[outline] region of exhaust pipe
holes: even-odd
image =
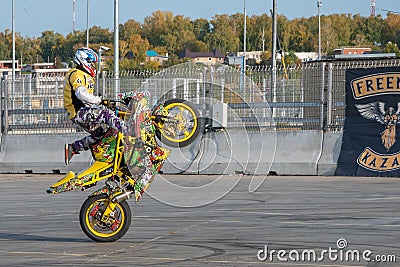
[[[124,189],[124,192],[116,196],[112,199],[112,202],[116,202],[119,203],[130,198],[131,198],[131,197],[133,193],[133,191],[125,191]]]

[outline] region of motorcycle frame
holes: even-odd
[[[127,182],[134,187],[136,180],[132,177],[121,171],[121,164],[124,157],[124,135],[118,131],[116,139],[115,153],[114,158],[112,162],[102,162],[95,160],[93,164],[86,169],[81,172],[77,174],[71,172],[67,173],[65,177],[54,184],[50,188],[55,190],[59,187],[69,183],[70,185],[73,179],[77,186],[72,186],[62,191],[55,193],[60,193],[66,191],[76,190],[79,189],[84,190],[97,184],[97,182],[107,179],[115,177],[119,177],[119,181],[118,188],[122,188],[121,185]],[[101,193],[105,193],[110,195],[110,199],[114,199],[114,197],[122,193],[122,190],[115,190],[115,192],[109,192],[109,190],[103,190],[108,187],[106,186],[94,192],[92,195],[96,195]]]

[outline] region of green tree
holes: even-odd
[[[39,61],[39,56],[41,62],[42,58],[40,55],[42,55],[42,51],[40,46],[41,40],[38,38],[24,38],[22,41],[22,45],[19,49],[20,57],[20,62],[22,62],[22,64],[31,64],[37,61]],[[57,59],[57,63],[61,63],[61,59],[59,56]]]
[[[70,65],[73,63],[71,63],[74,57],[75,53],[78,48],[86,46],[86,32],[78,31],[73,32],[75,33],[70,33],[66,36],[64,45],[61,49],[61,58],[65,61],[69,63]]]
[[[61,47],[63,46],[65,39],[62,35],[58,33],[54,33],[54,31],[43,31],[42,34],[41,38],[40,47],[42,52],[42,56],[43,60],[48,62],[52,62],[54,61],[56,57],[60,57],[61,55]]]
[[[223,54],[227,52],[233,52],[240,51],[241,42],[237,34],[235,25],[233,25],[232,21],[228,15],[224,14],[225,15],[216,15],[211,21],[212,27],[212,31],[207,37],[208,42],[210,48],[214,49],[215,48],[219,49]]]
[[[385,21],[385,26],[383,31],[382,42],[382,43],[386,43],[390,42],[398,44],[400,44],[400,15],[391,13],[388,13],[387,17]]]
[[[287,32],[288,25],[288,21],[287,17],[280,15],[278,15],[277,18],[277,35],[280,43],[281,49],[286,50],[290,49],[289,48],[289,44],[290,36]]]
[[[130,36],[134,35],[132,34],[137,34],[142,35],[142,31],[140,22],[138,22],[132,19],[130,19],[121,26],[120,33],[121,31],[120,38],[123,40],[129,40]]]
[[[200,19],[195,19],[193,22],[193,32],[197,41],[207,42],[206,37],[211,31],[210,25],[209,21],[203,18],[198,18]]]
[[[158,61],[148,61],[150,62],[145,62],[143,66],[144,69],[151,70],[159,70],[161,66],[161,63]]]
[[[309,34],[307,28],[302,21],[304,19],[295,19],[287,23],[287,27],[285,32],[284,35],[287,35],[287,46],[285,50],[305,51],[309,50],[309,47],[305,41],[309,39]]]
[[[180,15],[174,17],[170,26],[166,31],[166,33],[161,35],[160,38],[165,46],[172,52],[177,54],[185,48],[192,45],[196,40],[193,30],[193,25],[189,18],[184,17]]]
[[[259,16],[253,16],[248,19],[247,28],[246,30],[248,50],[251,51],[270,51],[272,42],[272,18],[265,14]]]
[[[262,52],[260,56],[261,62],[260,64],[263,65],[270,65],[271,63],[271,51],[265,51],[263,52]]]
[[[150,45],[147,39],[143,39],[140,35],[136,34],[135,34],[130,37],[128,46],[130,51],[132,51],[135,56],[134,62],[135,61],[137,65],[140,65],[140,63],[144,62],[146,58],[146,51],[150,49]]]
[[[166,11],[157,11],[144,19],[143,24],[134,20],[128,20],[120,26],[120,56],[124,56],[131,52],[135,55],[134,59],[123,59],[123,68],[128,69],[139,67],[144,68],[158,68],[157,64],[140,64],[145,62],[145,50],[155,49],[159,54],[164,55],[168,53],[169,59],[163,66],[169,66],[179,62],[177,55],[185,48],[194,51],[208,52],[215,48],[219,49],[222,53],[243,51],[244,13],[215,15],[210,21],[203,18],[192,20],[181,15],[174,16],[172,12]],[[398,54],[398,45],[400,45],[400,15],[389,12],[385,19],[381,15],[364,17],[357,15],[343,14],[321,15],[321,37],[323,54],[331,54],[334,49],[344,46],[367,46],[377,51],[381,50]],[[86,45],[86,31],[75,31],[64,36],[51,30],[43,32],[41,36],[36,38],[23,37],[16,32],[16,58],[24,63],[29,63],[46,61],[71,62],[77,49]],[[318,17],[289,19],[283,15],[278,15],[278,35],[283,51],[314,52],[318,51]],[[272,17],[266,14],[257,16],[247,17],[246,34],[247,32],[246,51],[253,51],[264,50],[262,64],[267,64],[270,60],[272,40]],[[113,33],[108,29],[95,26],[90,29],[90,47],[97,51],[102,44],[113,49]],[[0,33],[0,59],[12,59],[12,33],[7,29]],[[113,60],[107,60],[106,68],[113,66]],[[112,49],[104,54],[113,55]],[[383,48],[379,44],[385,44]]]
[[[11,31],[7,30],[5,30],[5,32],[0,34],[0,53],[1,59],[3,59],[7,60],[12,58],[12,35]]]
[[[389,42],[389,43],[386,44],[384,48],[384,52],[387,53],[395,53],[398,58],[400,55],[400,50],[397,45],[397,44]]]
[[[152,46],[163,46],[163,42],[160,38],[160,36],[168,34],[168,29],[172,26],[174,17],[172,12],[167,11],[163,11],[157,10],[159,11],[153,12],[151,16],[145,17],[144,21],[142,25],[142,37],[148,40]]]
[[[114,42],[113,41],[113,33],[110,32],[110,30],[101,28],[102,27],[94,26],[89,29],[89,43],[91,47],[91,44],[110,43]]]
[[[289,51],[288,53],[284,53],[284,58],[286,66],[291,65],[297,64],[300,63],[298,58],[293,51]]]

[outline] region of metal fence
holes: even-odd
[[[147,90],[151,92],[154,101],[176,97],[187,99],[196,104],[204,117],[213,117],[212,108],[214,103],[221,102],[228,106],[227,117],[227,127],[234,129],[243,127],[247,130],[274,129],[281,131],[315,130],[334,131],[342,131],[345,114],[345,69],[400,66],[399,59],[374,60],[312,62],[277,70],[276,86],[271,86],[272,69],[268,67],[247,67],[245,75],[240,70],[224,65],[207,65],[187,63],[160,71],[139,71],[121,72],[118,79],[119,91],[114,90],[116,82],[112,73],[103,72],[99,75],[96,92],[106,98],[116,99],[119,93],[136,90]],[[63,90],[64,78],[63,74],[52,75],[44,76],[19,75],[13,80],[8,76],[3,76],[0,85],[1,100],[0,104],[1,116],[1,130],[3,134],[23,134],[73,132],[82,131],[69,121],[63,107]]]

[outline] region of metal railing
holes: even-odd
[[[399,59],[387,59],[385,60],[314,62],[293,66],[277,70],[277,79],[276,88],[271,88],[272,69],[268,67],[247,67],[245,76],[240,70],[223,65],[209,66],[198,64],[185,64],[160,71],[137,71],[121,72],[119,76],[120,92],[139,90],[147,90],[151,92],[154,101],[176,97],[187,99],[198,105],[204,117],[211,117],[213,102],[224,102],[228,107],[228,127],[233,129],[244,127],[248,130],[273,128],[280,131],[318,130],[331,131],[342,131],[345,115],[345,71],[350,68],[369,68],[395,66],[400,66]],[[1,116],[1,130],[3,134],[20,134],[73,132],[82,131],[70,122],[63,108],[63,94],[64,76],[59,74],[52,76],[38,76],[24,75],[18,76],[12,81],[11,77],[3,76],[0,85],[1,100],[0,104]],[[114,87],[115,81],[112,73],[103,72],[100,76],[96,92],[106,98],[116,98]]]

